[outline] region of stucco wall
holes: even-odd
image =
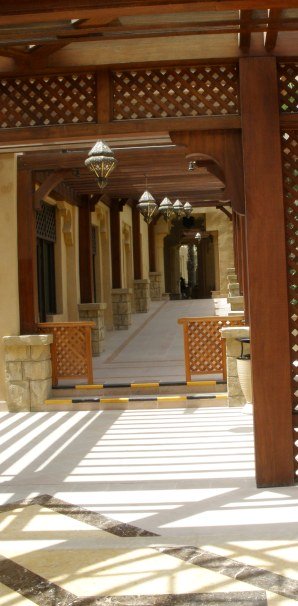
[[[203,209],[206,214],[206,231],[211,232],[218,231],[218,253],[219,289],[222,294],[227,294],[227,268],[234,266],[233,239],[233,231],[232,222],[221,210]]]
[[[0,400],[6,400],[5,384],[4,379],[4,353],[2,336],[19,335],[19,307],[18,274],[17,235],[17,171],[16,156],[13,154],[4,154],[0,156],[0,200],[1,210],[0,233],[0,283],[1,287],[0,308]]]

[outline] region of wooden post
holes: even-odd
[[[18,170],[18,177],[17,207],[18,229],[18,251],[19,273],[19,297],[20,319],[20,334],[29,334],[37,332],[37,324],[39,320],[38,301],[37,266],[36,237],[36,213],[34,208],[33,183],[32,172],[27,170]]]
[[[154,223],[150,223],[148,226],[148,234],[149,254],[149,271],[152,272],[156,272],[156,265],[155,244],[155,238],[154,227]]]
[[[240,215],[240,221],[242,233],[242,269],[243,289],[244,303],[245,319],[246,325],[250,325],[249,297],[248,273],[247,268],[247,255],[246,232],[246,220],[244,215]]]
[[[140,224],[140,214],[135,205],[132,209],[132,215],[133,237],[133,254],[134,276],[134,280],[142,279],[142,269],[141,265],[142,255],[141,245]]]
[[[91,218],[91,213],[90,213],[88,196],[86,195],[81,196],[82,205],[79,208],[79,260],[80,282],[80,289],[81,303],[93,303],[93,294],[94,290],[93,285],[92,258],[92,241]]]
[[[110,77],[109,70],[104,69],[97,72],[97,119],[98,123],[106,123],[110,122],[111,116],[111,104],[110,81]]]
[[[112,204],[110,210],[110,220],[111,242],[111,254],[112,276],[112,289],[121,288],[122,284],[121,277],[121,261],[120,238],[120,207],[122,211],[122,209],[116,201],[112,200]]]
[[[237,236],[238,238],[237,229],[237,214],[234,210],[232,213],[233,229],[233,238],[234,258],[234,264],[236,275],[238,275],[238,265],[237,246]]]
[[[294,481],[294,457],[293,452],[289,329],[284,221],[279,112],[276,61],[275,57],[240,58],[240,86],[246,207],[247,251],[250,315],[255,437],[256,469],[257,486],[291,485]]]

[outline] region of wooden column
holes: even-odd
[[[242,233],[242,268],[243,290],[244,301],[245,321],[246,325],[250,325],[249,292],[248,278],[247,261],[247,255],[246,232],[246,220],[244,215],[240,215],[240,221]]]
[[[110,221],[111,243],[111,253],[112,275],[112,288],[114,289],[122,287],[121,274],[121,269],[120,228],[120,212],[122,209],[116,201],[112,200],[112,204],[110,210]]]
[[[234,258],[234,264],[236,275],[238,272],[238,259],[237,252],[238,248],[237,239],[238,236],[237,231],[237,214],[234,210],[232,213],[233,229],[233,238]]]
[[[148,234],[149,254],[149,271],[152,272],[156,272],[156,264],[155,243],[154,223],[150,223],[148,226]]]
[[[133,254],[134,276],[134,280],[142,279],[142,269],[141,265],[142,255],[141,245],[140,222],[140,213],[135,206],[132,209],[132,215],[133,237]]]
[[[243,293],[243,273],[244,269],[243,265],[244,261],[243,258],[244,236],[243,230],[244,226],[241,215],[238,215],[238,229],[239,233],[238,246],[238,259],[239,271],[238,275],[239,289],[241,296]]]
[[[93,294],[94,290],[93,285],[92,256],[92,238],[91,217],[91,213],[89,207],[89,200],[87,195],[81,196],[81,205],[79,208],[79,260],[80,282],[80,291],[81,303],[93,303]]]
[[[36,212],[34,208],[34,194],[32,171],[20,170],[18,172],[17,210],[18,226],[18,252],[19,274],[19,295],[20,317],[20,334],[27,334],[36,333],[36,326],[39,320],[38,303],[37,262],[36,223]]]
[[[290,357],[284,218],[279,113],[276,62],[274,57],[240,58],[240,86],[245,184],[247,244],[252,363],[254,402],[256,473],[258,486],[291,485],[294,481],[294,466],[292,428]]]

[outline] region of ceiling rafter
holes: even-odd
[[[253,10],[240,10],[240,26],[239,43],[239,47],[242,51],[246,52],[249,50],[251,41],[252,24]]]

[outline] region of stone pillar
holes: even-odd
[[[131,305],[132,293],[131,289],[124,289],[119,288],[111,290],[112,300],[113,318],[114,328],[117,330],[123,330],[127,329],[131,324]]]
[[[87,303],[83,304],[78,304],[79,316],[80,321],[92,321],[95,325],[91,330],[92,351],[92,355],[95,357],[99,356],[105,349],[104,343],[105,339],[105,333],[104,312],[107,306],[106,303]]]
[[[138,279],[134,281],[134,309],[135,313],[147,313],[149,310],[150,295],[149,292],[149,280],[145,279]]]
[[[231,308],[231,312],[242,311],[244,310],[244,297],[241,295],[237,295],[239,296],[230,296],[227,298],[227,302],[230,304]]]
[[[150,299],[153,300],[161,300],[162,298],[161,276],[161,272],[150,272],[149,274],[150,286]]]
[[[5,365],[7,400],[9,412],[30,411],[37,411],[43,408],[44,400],[48,397],[52,387],[52,371],[50,345],[53,340],[53,335],[23,335],[19,336],[7,336],[3,337],[3,341],[5,354]]]
[[[239,383],[237,368],[237,357],[239,357],[241,353],[241,343],[235,339],[239,338],[250,337],[250,332],[249,327],[245,326],[239,327],[228,327],[221,329],[221,334],[223,339],[226,339],[226,352],[227,376],[228,406],[239,406],[245,403],[245,399]],[[244,344],[244,354],[250,353],[250,344]]]
[[[231,297],[235,297],[240,295],[240,286],[238,282],[231,282],[230,280],[228,287],[228,295]]]

